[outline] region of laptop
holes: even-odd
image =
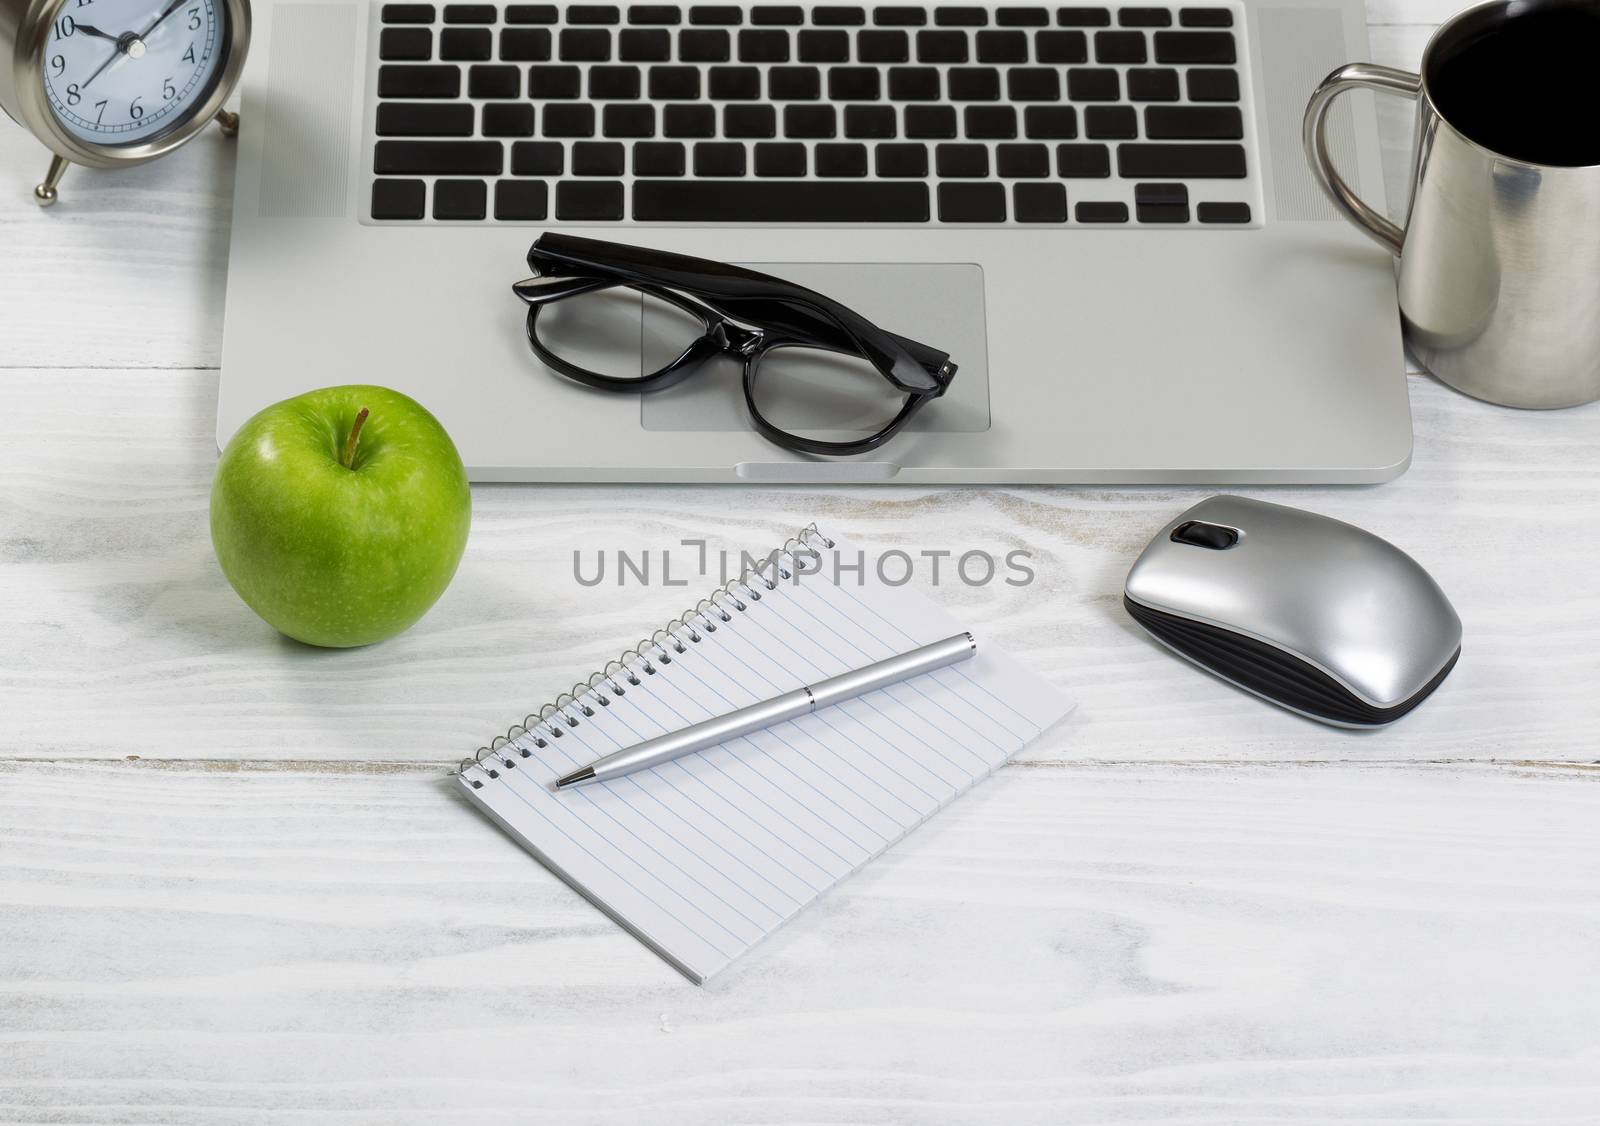
[[[1299,141],[1302,110],[1317,81],[1343,61],[1368,58],[1363,0],[1182,0],[1169,4],[584,4],[257,0],[255,40],[245,75],[217,426],[219,445],[261,407],[319,386],[370,381],[411,394],[443,421],[476,481],[880,483],[1351,483],[1389,480],[1409,464],[1411,427],[1391,259],[1337,217],[1308,172]],[[710,371],[653,395],[607,394],[557,376],[533,357],[513,283],[527,276],[527,246],[547,229],[743,264],[826,292],[886,329],[948,352],[960,368],[949,390],[883,447],[851,458],[792,454],[753,431],[735,371]],[[1329,135],[1340,168],[1375,207],[1383,202],[1375,112],[1365,95],[1336,106]],[[641,370],[661,362],[642,306],[636,343]],[[795,427],[831,425],[799,397],[789,405]],[[634,348],[632,324],[610,344]]]

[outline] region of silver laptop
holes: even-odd
[[[525,4],[261,0],[244,90],[217,430],[219,444],[260,407],[321,385],[369,381],[406,391],[442,419],[476,481],[1029,483],[1378,482],[1400,474],[1411,457],[1410,416],[1390,260],[1333,214],[1300,154],[1300,115],[1312,87],[1337,64],[1368,57],[1362,0],[967,6],[924,4]],[[878,450],[840,459],[790,453],[752,430],[736,371],[709,370],[654,395],[606,394],[557,376],[532,355],[513,283],[527,276],[526,249],[546,229],[743,264],[826,292],[886,329],[948,352],[960,368],[949,390]],[[1331,134],[1337,159],[1368,200],[1383,204],[1375,114],[1364,97],[1337,106]],[[660,345],[644,311],[607,342],[643,369],[660,365]],[[786,422],[845,441],[860,436],[795,395]]]

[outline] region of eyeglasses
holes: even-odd
[[[873,450],[895,436],[926,403],[944,394],[958,369],[947,353],[886,331],[832,299],[794,283],[737,266],[639,247],[547,232],[533,243],[527,259],[536,276],[512,287],[528,308],[527,333],[533,353],[558,374],[603,391],[645,393],[667,389],[706,369],[709,361],[723,355],[742,361],[744,397],[755,428],[771,442],[801,453],[844,456]]]

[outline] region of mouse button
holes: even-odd
[[[1170,539],[1174,542],[1218,551],[1230,549],[1239,543],[1240,535],[1237,529],[1199,520],[1189,520],[1180,524],[1171,532]]]

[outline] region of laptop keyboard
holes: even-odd
[[[385,223],[759,224],[1035,226],[1256,226],[1260,205],[1240,8],[1233,6],[820,6],[451,4],[385,3],[377,11],[369,120],[370,220]]]

